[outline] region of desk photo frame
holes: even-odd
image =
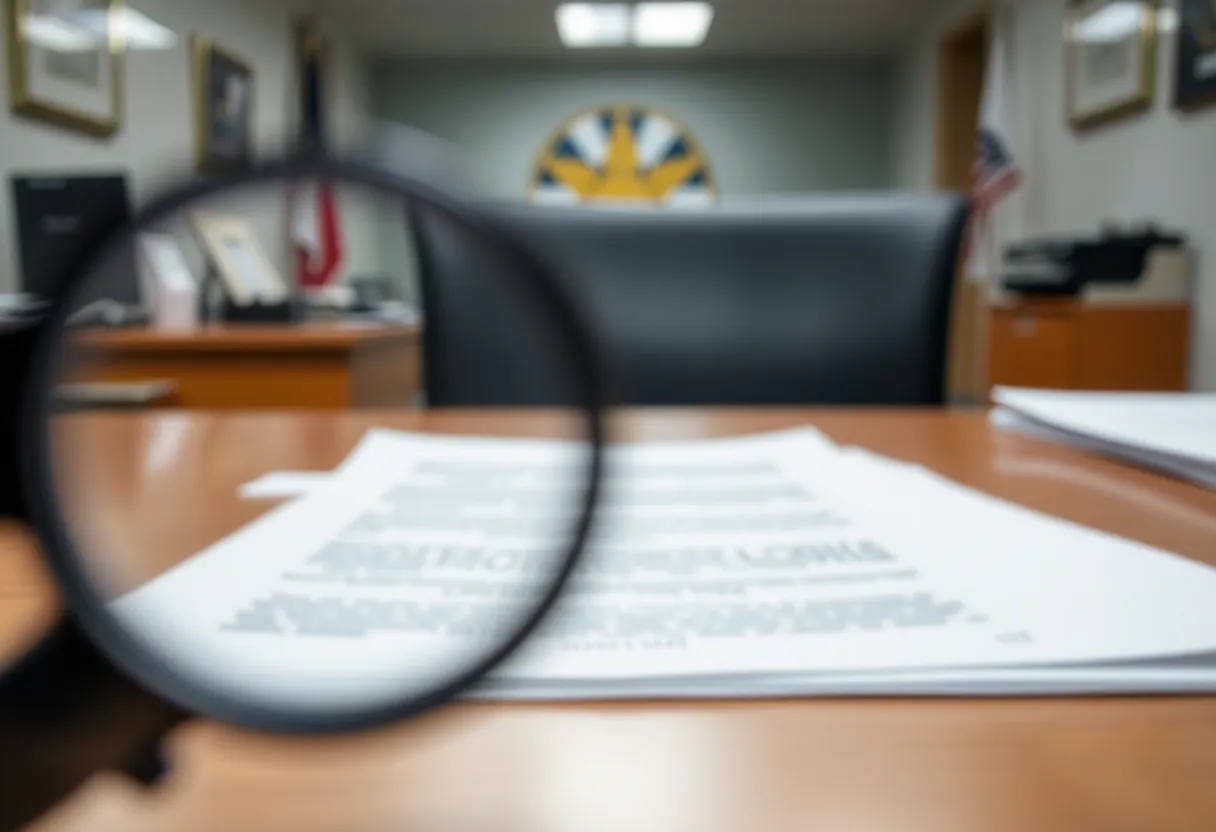
[[[220,214],[199,212],[193,215],[192,219],[208,259],[228,299],[237,306],[268,305],[282,304],[289,300],[290,291],[287,283],[268,257],[251,223],[244,218]]]

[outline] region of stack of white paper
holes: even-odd
[[[1124,393],[1024,389],[997,387],[992,396],[998,406],[990,416],[996,426],[1120,459],[1168,473],[1216,489],[1216,394]]]
[[[1039,694],[1216,690],[1216,570],[1149,547],[1054,519],[987,497],[918,467],[835,445],[808,429],[741,438],[618,446],[610,451],[610,480],[602,523],[575,583],[541,633],[479,688],[478,697],[528,699],[936,694]],[[526,591],[528,554],[547,529],[528,520],[545,515],[569,481],[554,463],[571,459],[572,447],[557,441],[440,437],[376,430],[327,478],[294,479],[302,495],[118,601],[114,611],[138,625],[156,621],[156,644],[191,671],[273,698],[305,699],[341,685],[388,695],[435,666],[426,662],[472,641],[461,625],[480,600]],[[509,479],[508,497],[481,504],[485,490],[446,490],[443,478],[454,471],[462,484]],[[425,660],[402,662],[403,649],[435,646]],[[279,478],[265,493],[279,493],[294,480]]]

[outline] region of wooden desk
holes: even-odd
[[[79,336],[82,381],[136,381],[169,380],[177,385],[173,406],[203,409],[397,407],[413,405],[420,386],[420,328],[404,325],[284,324],[214,325],[179,334],[142,328],[89,331]]]
[[[412,725],[336,740],[266,738],[208,723],[186,726],[170,740],[176,775],[157,792],[143,794],[103,779],[36,827],[42,830],[203,830],[226,829],[578,832],[802,832],[809,829],[957,832],[1192,832],[1216,828],[1216,698],[1023,700],[907,700],[661,703],[539,705],[461,704]],[[1211,562],[1216,561],[1216,493],[1019,436],[994,433],[978,412],[750,410],[673,410],[626,415],[616,424],[620,437],[666,439],[762,431],[812,422],[838,440],[922,464],[1003,498]],[[524,413],[360,413],[188,416],[177,465],[148,475],[146,494],[168,487],[216,502],[214,522],[237,523],[261,510],[220,496],[268,469],[328,468],[341,459],[367,426],[375,424],[441,432],[544,436],[559,423],[550,415]],[[45,623],[55,606],[29,540],[12,529],[0,539],[0,648],[13,652]],[[159,424],[177,416],[143,413],[91,415],[132,472]],[[215,533],[201,527],[181,535]]]

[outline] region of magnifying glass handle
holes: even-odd
[[[0,783],[4,784],[0,805],[0,830],[20,829],[56,805],[99,770],[119,771],[147,784],[155,781],[161,772],[159,749],[163,735],[186,716],[119,673],[68,617],[62,617],[48,637],[4,674],[0,686]],[[14,324],[0,334],[0,389],[22,390],[33,344],[39,333],[38,324]],[[19,477],[0,475],[0,517],[29,520]],[[0,472],[18,471],[17,439],[0,442]],[[0,409],[0,437],[19,437],[17,408]]]
[[[188,716],[142,688],[117,671],[67,616],[58,623],[54,631],[5,675],[0,690],[0,783],[4,784],[4,795],[0,802],[0,830],[17,830],[45,813],[100,770],[118,771],[150,784],[160,773],[158,753],[163,736]]]

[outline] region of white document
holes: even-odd
[[[198,287],[179,245],[172,235],[161,233],[141,233],[138,237],[138,244],[148,273],[153,328],[171,331],[189,330],[198,325]]]
[[[281,472],[271,472],[243,485],[238,492],[243,499],[284,499],[295,498],[322,491],[334,484],[333,475],[327,471],[306,471],[294,472],[285,471]]]
[[[1216,489],[1216,395],[1188,393],[1118,393],[1022,389],[997,387],[992,397],[1000,407],[993,411],[992,420],[996,426],[1148,466]]]
[[[1152,548],[1066,523],[980,495],[920,468],[834,445],[812,430],[740,438],[633,445],[611,448],[602,518],[580,571],[541,633],[496,672],[478,695],[511,698],[937,693],[1023,693],[1216,689],[1216,570]],[[411,692],[487,646],[470,621],[492,621],[507,609],[502,599],[535,597],[537,572],[554,558],[553,534],[570,520],[569,485],[578,482],[579,448],[559,441],[439,437],[373,430],[319,490],[312,490],[114,603],[115,611],[142,629],[186,671],[279,704],[348,695],[361,703]]]

